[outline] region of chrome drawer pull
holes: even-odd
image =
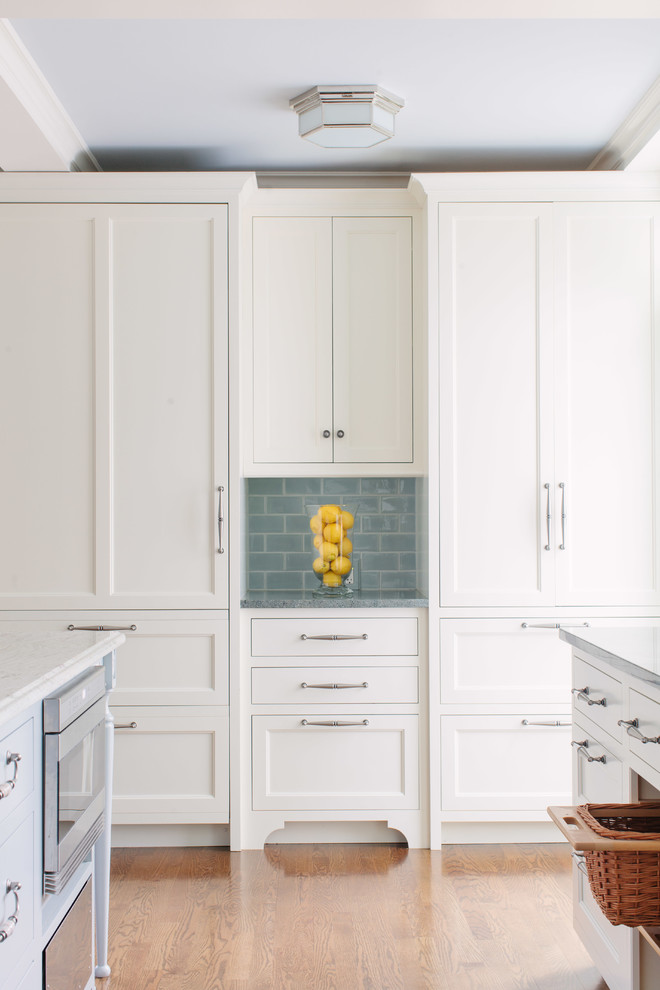
[[[639,719],[635,718],[631,720],[618,720],[617,724],[620,726],[626,726],[626,730],[628,734],[642,742],[644,744],[649,743],[660,744],[660,735],[655,737],[649,737],[642,734],[638,729],[639,723]]]
[[[223,508],[223,500],[224,486],[218,486],[217,490],[218,494],[218,513],[217,517],[218,533],[218,545],[217,554],[224,554],[223,539],[223,525],[224,521]]]
[[[335,683],[313,684],[309,684],[306,682],[301,682],[301,688],[306,689],[310,688],[315,689],[323,689],[336,690],[360,688],[368,688],[368,682],[365,682],[353,684],[347,683]]]
[[[18,892],[21,888],[22,884],[17,881],[7,881],[6,886],[6,893],[13,893],[15,898],[15,910],[13,914],[8,917],[6,922],[0,930],[0,943],[8,939],[14,931],[18,923],[19,907],[19,901]]]
[[[114,727],[115,730],[131,729],[135,729],[139,726],[135,720],[131,722],[126,724],[115,724]]]
[[[367,640],[369,635],[365,633],[360,635],[340,635],[336,634],[316,635],[309,636],[305,634],[301,634],[300,638],[304,641],[311,640],[336,641],[353,640]]]
[[[547,551],[551,551],[550,538],[551,516],[550,509],[550,484],[546,482],[543,487],[546,489],[547,498],[546,511],[547,542],[544,548]]]
[[[527,719],[523,719],[521,724],[524,726],[558,727],[569,727],[573,724],[569,721],[565,721],[563,722],[558,720],[546,721],[531,721]]]
[[[84,626],[82,627],[71,624],[66,627],[68,631],[137,631],[137,625],[133,624],[129,626],[108,626],[102,625]]]
[[[588,742],[587,740],[579,742],[572,741],[571,746],[577,746],[577,752],[584,755],[589,763],[595,762],[599,762],[603,764],[607,762],[605,754],[604,754],[599,757],[593,757],[588,752]]]
[[[586,740],[580,741],[572,740],[571,742],[571,746],[576,746],[580,748],[584,748],[588,747],[588,740],[584,739]]]
[[[570,624],[566,623],[533,623],[521,622],[521,628],[525,629],[529,628],[544,629],[564,629],[589,627],[589,622],[585,622],[579,623]]]
[[[341,727],[348,726],[369,726],[369,720],[365,719],[361,721],[342,721],[338,720],[324,721],[308,721],[307,719],[303,719],[300,724],[304,726]]]
[[[586,702],[588,706],[598,705],[606,707],[607,703],[606,698],[604,697],[600,699],[593,699],[589,697],[589,687],[585,687],[581,689],[575,688],[571,690],[571,694],[577,695],[578,699]]]
[[[13,777],[6,781],[0,784],[0,799],[8,797],[16,786],[18,770],[18,763],[22,758],[20,753],[13,753],[9,750],[6,754],[6,758],[5,762],[7,766],[13,763]]]

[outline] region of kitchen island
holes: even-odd
[[[573,799],[575,804],[631,802],[660,799],[660,625],[651,620],[646,628],[560,629],[559,637],[572,647],[573,745]],[[660,944],[655,930],[613,926],[607,920],[592,896],[587,879],[579,867],[579,857],[575,857],[573,885],[574,895],[574,927],[611,990],[656,990],[660,983]]]
[[[0,900],[0,987],[4,990],[41,990],[43,982],[42,955],[60,931],[66,931],[68,911],[80,900],[83,890],[91,891],[92,865],[89,856],[80,856],[55,892],[44,894],[44,815],[48,800],[44,798],[44,738],[43,699],[57,693],[62,695],[61,708],[72,704],[71,694],[64,696],[64,687],[80,680],[90,669],[98,686],[97,716],[101,740],[105,738],[105,763],[100,766],[99,800],[105,803],[105,830],[94,846],[94,876],[97,947],[97,975],[107,975],[107,912],[109,877],[112,726],[106,700],[114,681],[114,650],[124,642],[124,636],[117,632],[78,631],[63,633],[0,633],[0,850],[0,874],[4,884]],[[80,956],[85,976],[73,986],[93,987],[93,975],[90,971],[91,940],[88,953],[83,943]],[[90,776],[94,751],[86,743],[72,759],[87,762],[86,778]],[[64,954],[65,978],[79,979],[75,954]],[[87,897],[86,923],[91,933],[91,903]],[[80,800],[85,799],[85,787],[77,789]],[[77,927],[80,914],[67,927]],[[77,690],[86,705],[83,686]]]

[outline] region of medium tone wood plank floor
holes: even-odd
[[[272,845],[261,851],[231,853],[223,848],[113,850],[110,925],[111,978],[96,981],[99,990],[440,990],[608,990],[572,930],[570,856],[564,845],[447,846],[440,852],[376,845]]]

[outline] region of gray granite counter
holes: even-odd
[[[284,609],[307,608],[336,608],[340,609],[363,608],[428,608],[428,599],[415,589],[408,591],[355,591],[352,596],[323,598],[316,597],[310,592],[273,592],[263,591],[247,592],[240,602],[241,608],[279,608]]]
[[[38,632],[0,633],[0,725],[8,721],[34,703],[42,699],[90,666],[100,662],[102,658],[124,642],[126,637],[120,632]]]
[[[593,629],[577,632],[567,629],[560,629],[560,638],[589,656],[607,663],[612,667],[627,675],[636,677],[647,683],[660,687],[660,627],[647,626],[640,628],[611,628]]]

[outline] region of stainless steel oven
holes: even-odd
[[[44,893],[58,893],[62,891],[78,867],[83,861],[104,829],[105,777],[105,675],[103,666],[86,672],[68,683],[57,693],[45,699],[43,705],[44,733]]]

